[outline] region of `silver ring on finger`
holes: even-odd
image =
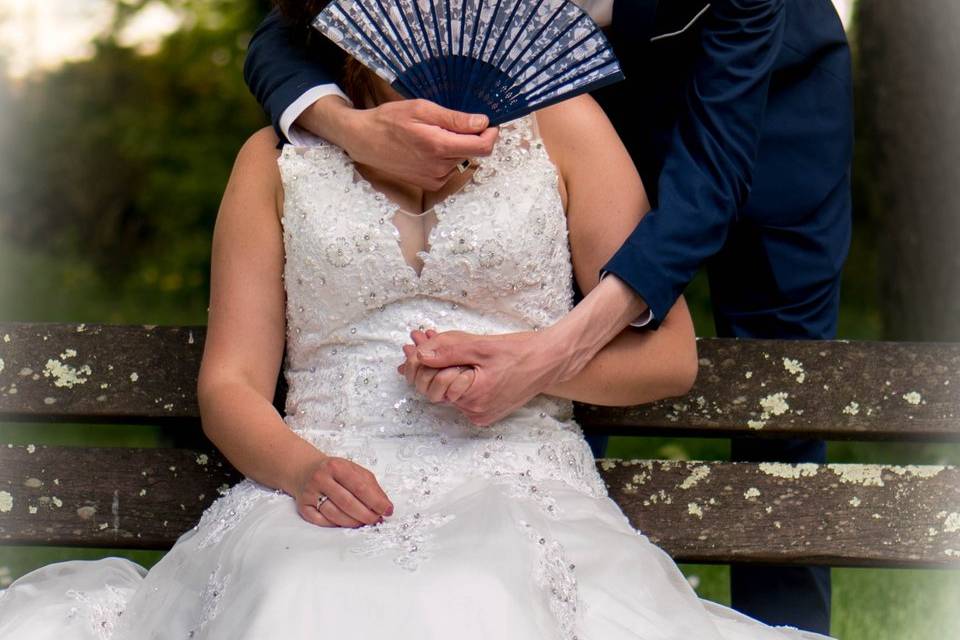
[[[469,158],[463,160],[456,165],[456,169],[457,169],[459,173],[463,173],[469,169],[471,165],[471,161]]]
[[[318,497],[316,504],[316,508],[318,512],[323,505],[329,500],[329,496],[321,493]]]

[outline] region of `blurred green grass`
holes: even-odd
[[[181,282],[174,273],[135,279],[120,286],[99,280],[94,268],[79,258],[54,257],[0,244],[0,320],[170,324],[201,324],[205,322],[206,294],[200,287],[168,287],[161,283]],[[957,605],[960,601],[960,571],[852,569],[833,569],[833,635],[844,640],[960,640]],[[0,424],[0,442],[87,446],[162,446],[167,444],[160,429],[138,426]],[[852,462],[960,464],[960,445],[835,442],[828,445],[831,462]],[[122,556],[149,567],[163,557],[163,553],[112,549],[92,549],[0,546],[0,586],[35,568],[57,561]],[[610,457],[721,460],[729,458],[729,441],[708,439],[635,438],[612,438],[608,453]],[[840,337],[875,340],[880,334],[880,320],[872,297],[869,267],[849,266],[840,326]],[[682,565],[701,596],[729,605],[728,568],[723,566]],[[686,292],[700,336],[713,335],[707,281],[701,274]]]

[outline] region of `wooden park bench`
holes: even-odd
[[[0,544],[165,549],[198,521],[201,511],[241,476],[202,438],[194,389],[205,336],[202,327],[103,326],[52,324],[0,324],[0,420],[36,423],[38,438],[45,424],[61,422],[161,426],[176,446],[161,448],[98,448],[0,444]],[[960,566],[960,468],[919,466],[755,464],[751,463],[601,460],[597,462],[611,493],[637,527],[681,562],[811,563],[844,566]],[[934,344],[705,340],[700,340],[700,377],[687,398],[627,410],[578,406],[580,424],[592,433],[713,437],[814,437],[826,440],[960,441],[960,345]]]

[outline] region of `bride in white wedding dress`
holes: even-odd
[[[53,564],[17,580],[0,598],[0,638],[6,640],[193,639],[592,640],[781,640],[823,636],[760,624],[722,606],[699,600],[671,559],[632,527],[606,493],[582,434],[572,419],[571,400],[626,404],[681,393],[692,383],[696,359],[691,320],[681,300],[657,332],[624,332],[584,372],[490,427],[475,427],[448,403],[432,403],[396,372],[411,332],[430,328],[486,334],[547,331],[572,308],[574,279],[584,294],[597,285],[599,268],[634,227],[646,197],[629,158],[598,106],[583,96],[504,127],[493,153],[438,194],[423,194],[359,167],[334,145],[276,150],[272,131],[259,132],[242,149],[225,195],[214,238],[209,332],[199,385],[205,432],[247,478],[214,504],[149,573],[124,559]],[[287,414],[282,418],[270,403],[286,346]],[[470,370],[436,376],[442,391],[470,380]]]

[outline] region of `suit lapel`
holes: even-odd
[[[661,4],[658,10],[654,31],[650,38],[651,42],[676,37],[695,27],[710,10],[711,4],[703,0],[684,1],[680,2],[674,1]]]
[[[709,11],[711,4],[707,0],[631,0],[614,0],[613,15],[611,29],[615,37],[623,42],[631,42],[635,43],[667,39],[678,36],[697,25]]]

